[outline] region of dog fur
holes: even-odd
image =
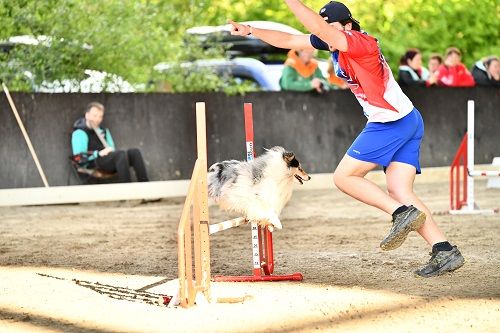
[[[294,178],[301,183],[310,180],[310,176],[303,170],[299,162],[295,157],[294,153],[277,146],[267,150],[264,154],[249,162],[229,160],[213,164],[208,171],[208,193],[222,209],[243,214],[249,222],[257,222],[261,225],[271,225],[269,229],[283,229],[279,217],[280,213],[292,195]]]

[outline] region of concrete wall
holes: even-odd
[[[359,105],[349,91],[333,91],[323,96],[285,92],[248,94],[244,96],[227,96],[220,94],[37,94],[12,93],[13,97],[48,179],[50,185],[75,184],[69,165],[71,127],[74,120],[82,115],[86,104],[97,100],[106,106],[105,123],[110,129],[118,148],[138,147],[142,150],[151,180],[188,179],[196,158],[195,125],[195,101],[206,101],[209,164],[224,159],[245,159],[243,102],[254,102],[254,120],[256,153],[261,153],[264,147],[280,145],[294,151],[307,171],[311,173],[331,172],[366,122]],[[490,163],[494,156],[500,156],[500,90],[483,88],[465,89],[415,88],[405,91],[422,113],[426,126],[426,134],[421,152],[422,166],[445,166],[450,164],[466,128],[466,104],[468,99],[476,100],[476,163]],[[43,185],[6,98],[3,93],[0,97],[0,188],[34,187]]]

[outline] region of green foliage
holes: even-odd
[[[203,11],[210,7],[210,2],[199,4],[195,1],[175,0],[141,1],[57,0],[41,1],[19,0],[0,0],[0,16],[4,29],[0,30],[0,41],[15,35],[50,36],[52,41],[50,47],[37,46],[15,47],[9,54],[0,54],[0,80],[6,81],[13,90],[28,90],[44,81],[60,80],[69,78],[80,80],[84,78],[84,69],[91,69],[118,74],[130,82],[144,84],[149,82],[158,75],[153,68],[159,62],[175,62],[179,65],[184,61],[196,59],[208,55],[197,44],[184,43],[184,31],[188,28],[202,23],[197,19],[203,16]],[[175,91],[212,91],[221,84],[216,76],[208,70],[198,73],[185,73],[180,69],[171,74],[172,85]],[[32,72],[33,76],[31,81],[22,74],[20,70]],[[223,55],[212,50],[208,56],[214,57]]]
[[[199,59],[203,59],[220,58],[224,51],[222,48],[218,47],[211,48],[204,50],[199,41],[194,38],[186,38],[178,48],[178,51],[166,62],[163,70],[154,71],[151,76],[153,84],[152,90],[159,91],[184,92],[213,92],[222,90],[223,86],[223,80],[212,70],[206,67],[194,65],[195,61]]]
[[[193,26],[225,24],[229,18],[239,21],[248,20],[270,20],[283,23],[304,31],[304,27],[298,22],[282,0],[136,0],[132,1],[110,0],[106,1],[94,0],[0,0],[1,41],[15,35],[50,36],[48,45],[17,47],[6,53],[0,53],[0,80],[5,81],[14,90],[28,91],[41,82],[70,78],[82,80],[84,69],[92,69],[118,74],[130,82],[144,85],[150,81],[168,83],[172,91],[224,91],[237,94],[256,88],[250,84],[237,85],[219,77],[209,70],[188,70],[182,63],[206,57],[220,57],[224,54],[222,49],[203,50],[198,44],[185,40],[185,30]],[[448,46],[457,46],[463,53],[463,60],[469,68],[475,60],[491,54],[500,54],[499,38],[500,30],[500,5],[497,0],[345,0],[354,16],[361,21],[362,28],[380,40],[382,49],[393,69],[397,69],[399,57],[407,48],[414,47],[420,48],[426,57],[432,52],[443,53]],[[162,61],[173,64],[169,73],[157,73],[153,67]],[[317,12],[326,0],[305,0],[306,4]],[[33,73],[32,77],[26,76],[26,72]]]

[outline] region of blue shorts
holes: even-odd
[[[417,175],[421,173],[419,158],[420,145],[424,134],[424,125],[422,117],[418,110],[415,107],[408,115],[396,121],[384,123],[369,122],[355,140],[347,152],[349,156],[362,161],[372,162],[383,166],[385,170],[391,162],[395,161],[409,164],[415,167]]]

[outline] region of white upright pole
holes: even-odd
[[[468,173],[467,178],[467,190],[468,194],[467,201],[467,210],[473,211],[475,207],[474,186],[474,178],[471,176],[474,171],[474,100],[468,100],[467,109],[467,169]]]
[[[8,89],[6,85],[2,83],[3,88],[9,103],[23,135],[34,161],[42,180],[45,187],[49,187],[49,185],[40,163],[33,147],[31,141],[25,128],[21,120],[16,107],[12,99]]]

